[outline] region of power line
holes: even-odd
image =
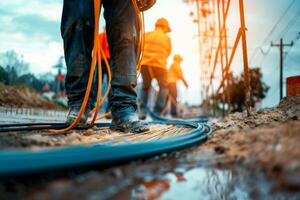
[[[288,33],[291,28],[295,25],[296,25],[297,21],[300,16],[300,10],[289,22],[285,28],[283,30],[280,35],[280,37],[282,37],[287,33]]]
[[[267,42],[276,29],[277,27],[283,19],[288,12],[292,7],[293,5],[296,1],[297,0],[293,0],[289,5],[287,8],[280,17],[273,27],[269,33],[265,38],[261,46]]]
[[[286,53],[284,57],[284,58],[288,57],[288,56],[290,52],[293,48],[294,46],[295,48],[295,46],[299,40],[300,38],[300,31],[298,34],[293,41],[294,41],[294,45],[290,48],[289,49]],[[290,58],[291,60],[291,57]]]
[[[295,24],[296,26],[297,21],[300,16],[300,10],[289,22],[285,28],[283,30],[280,35],[281,36],[283,37]],[[263,63],[266,57],[270,52],[272,48],[270,47],[272,46],[268,46],[268,48],[265,52],[262,47],[257,47],[256,50],[260,50],[260,51],[263,56],[263,57],[259,63],[260,63],[259,66]],[[300,32],[295,39],[292,40],[296,42],[300,39]],[[284,57],[285,58],[289,52],[294,48],[292,47],[290,48],[289,49],[287,53]],[[253,57],[252,57],[250,62],[255,58]]]
[[[265,38],[263,42],[256,49],[252,55],[250,61],[251,64],[253,59],[254,59],[258,52],[259,48],[262,48],[264,45],[269,39],[276,29],[277,27],[283,19],[288,12],[292,7],[296,1],[297,0],[293,0],[282,14],[272,28]],[[269,50],[266,51],[269,52]]]
[[[264,56],[259,63],[258,66],[261,66],[267,57],[267,56],[270,52],[272,49],[272,48],[270,45],[266,51],[264,51],[261,47],[257,47],[257,49],[261,50],[261,52],[263,55]],[[284,56],[284,60],[289,55],[290,51],[294,48],[296,43],[297,43],[300,38],[300,31],[297,36],[293,39],[294,43],[294,46],[291,47]],[[290,56],[289,58],[291,58]]]

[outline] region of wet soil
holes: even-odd
[[[300,119],[300,97],[286,99],[276,108],[260,110],[254,110],[249,118],[245,113],[235,113],[222,120],[213,122],[214,133],[206,143],[184,151],[167,154],[144,161],[137,161],[121,166],[105,169],[96,169],[84,172],[70,172],[63,175],[38,178],[31,177],[26,180],[11,180],[4,184],[0,184],[0,198],[7,199],[296,199],[300,199]]]
[[[28,108],[40,108],[50,110],[65,110],[65,109],[57,104],[53,101],[49,101],[44,98],[38,93],[34,90],[26,86],[21,85],[13,86],[8,86],[1,84],[0,85],[0,107],[7,107]]]

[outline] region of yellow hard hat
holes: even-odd
[[[183,61],[183,59],[180,54],[175,54],[173,59],[179,61]]]
[[[170,28],[168,20],[164,18],[160,18],[156,21],[155,26],[158,27],[163,27],[167,28],[168,32],[171,32],[171,28]]]

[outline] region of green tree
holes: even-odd
[[[231,74],[229,78],[229,82],[230,84],[224,89],[225,97],[227,93],[228,94],[230,95],[230,102],[228,102],[228,98],[226,99],[226,103],[230,105],[232,109],[233,112],[239,112],[243,111],[246,107],[245,85],[244,82],[244,74],[241,74],[238,78],[236,75],[236,77]],[[255,107],[257,103],[261,102],[266,96],[269,89],[269,88],[262,80],[262,74],[260,70],[260,68],[253,68],[249,70],[250,75],[251,97],[251,107]],[[221,101],[221,98],[223,94],[219,94],[217,98],[217,99]]]
[[[28,73],[29,74],[25,74],[19,77],[18,78],[15,83],[17,85],[26,85],[30,87],[35,89],[37,91],[41,93],[42,93],[44,84],[32,74]]]
[[[2,64],[6,69],[7,72],[10,72],[10,70],[14,69],[18,77],[19,76],[29,72],[29,63],[25,62],[23,58],[23,55],[18,55],[18,53],[13,50],[12,50],[4,52],[0,55]]]
[[[8,74],[4,68],[0,66],[0,83],[7,84],[8,84],[8,80],[9,82],[8,78]]]

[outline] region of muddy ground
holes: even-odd
[[[65,110],[65,109],[58,105],[53,101],[49,101],[47,100],[34,90],[26,86],[21,85],[13,86],[8,86],[1,84],[0,85],[0,107],[7,107],[28,108],[40,108],[50,110]]]
[[[207,142],[194,148],[158,157],[145,161],[136,161],[126,165],[105,169],[95,169],[83,172],[70,172],[60,175],[45,177],[32,177],[28,180],[11,180],[0,185],[0,198],[7,199],[300,199],[300,98],[285,99],[277,108],[253,111],[249,118],[245,113],[235,113],[220,121],[216,121],[211,124],[215,132]],[[20,148],[31,147],[30,142],[25,145],[18,146],[20,142],[15,134],[11,133],[5,137],[15,138],[15,142],[5,142],[0,145],[6,148],[10,145]],[[84,133],[92,138],[100,137],[92,129]],[[76,133],[76,144],[81,143],[79,138],[86,137],[83,133]],[[48,143],[37,143],[34,148],[52,146]],[[57,141],[63,141],[75,132],[71,132]],[[69,146],[75,140],[65,140]],[[36,142],[41,138],[34,138]],[[60,144],[54,142],[54,146]]]

